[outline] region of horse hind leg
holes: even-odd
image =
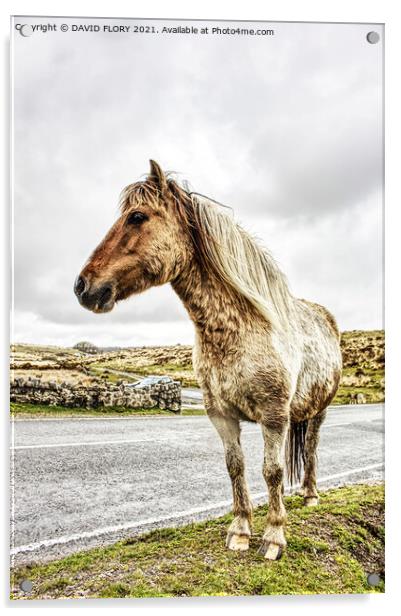
[[[319,502],[319,497],[317,489],[317,449],[319,441],[320,431],[320,427],[326,416],[326,408],[314,417],[309,420],[306,433],[305,444],[304,476],[302,484],[302,491],[305,506],[316,506]]]
[[[262,423],[262,429],[264,441],[264,451],[263,474],[268,488],[269,500],[269,508],[266,527],[259,550],[259,554],[270,560],[278,560],[281,556],[286,544],[284,529],[286,521],[286,512],[283,499],[284,457],[285,444],[288,426],[288,421],[283,417],[283,422],[277,422],[273,425],[266,423]]]
[[[224,417],[220,415],[216,415],[208,414],[221,438],[224,446],[226,463],[227,469],[232,483],[233,499],[233,508],[234,518],[227,532],[226,545],[228,549],[239,551],[244,551],[249,549],[249,542],[251,533],[252,513],[252,506],[245,478],[245,471],[244,458],[240,442],[240,427],[239,420]]]

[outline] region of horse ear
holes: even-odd
[[[165,175],[163,171],[157,162],[151,159],[150,160],[150,172],[149,177],[156,182],[161,192],[164,192],[165,189],[167,189],[167,181]]]

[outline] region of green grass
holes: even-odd
[[[105,381],[107,381],[115,385],[116,384],[122,381],[135,382],[138,380],[138,376],[133,373],[132,377],[124,376],[112,372],[107,369],[103,369],[99,367],[95,367],[91,366],[89,369],[89,373],[93,376],[102,378],[103,377]]]
[[[288,515],[287,536],[288,548],[279,562],[267,562],[256,553],[264,530],[267,506],[255,509],[250,551],[244,553],[228,551],[224,546],[226,530],[232,518],[230,514],[211,521],[175,528],[156,530],[141,536],[130,538],[107,547],[78,553],[58,561],[15,569],[12,573],[12,598],[135,597],[164,597],[218,595],[323,594],[384,592],[384,487],[380,485],[358,485],[331,490],[322,494],[321,503],[317,508],[304,508],[301,497],[295,496],[285,498]],[[367,583],[368,573],[378,573],[383,581],[373,589]],[[18,587],[23,579],[32,580],[33,590],[28,596]]]
[[[121,407],[99,407],[98,409],[72,408],[58,406],[18,403],[10,402],[10,412],[13,417],[66,417],[85,416],[98,417],[121,416],[167,416],[171,417],[177,415],[177,413],[158,408],[146,409],[142,408],[136,409]],[[181,409],[181,415],[205,415],[204,409],[196,409],[185,407]]]

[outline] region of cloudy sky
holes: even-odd
[[[178,178],[189,180],[193,188],[233,207],[236,218],[268,247],[288,277],[293,294],[324,304],[335,314],[341,329],[382,328],[382,218],[382,26],[278,23],[264,25],[275,30],[274,36],[211,35],[212,22],[188,22],[198,28],[209,26],[209,35],[135,34],[131,28],[144,22],[121,20],[19,18],[14,22],[27,24],[22,36],[14,29],[13,51],[14,79],[14,341],[70,345],[84,338],[100,345],[132,345],[192,343],[193,327],[170,286],[155,289],[121,303],[107,315],[95,315],[81,308],[72,291],[73,283],[85,260],[115,220],[119,190],[148,171],[148,158],[154,158],[167,170],[177,171]],[[72,25],[131,25],[130,33],[72,32]],[[34,32],[30,25],[57,24],[58,31]],[[365,36],[371,29],[380,33],[379,44],[368,44]],[[156,29],[187,23],[152,21]],[[69,32],[60,32],[61,23],[69,25]],[[248,22],[244,27],[262,27]]]

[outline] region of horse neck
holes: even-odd
[[[200,339],[204,344],[218,348],[221,353],[231,347],[238,344],[239,337],[249,328],[254,317],[252,308],[233,291],[231,291],[214,276],[206,271],[193,259],[187,267],[172,284],[173,288],[182,301],[194,324]]]

